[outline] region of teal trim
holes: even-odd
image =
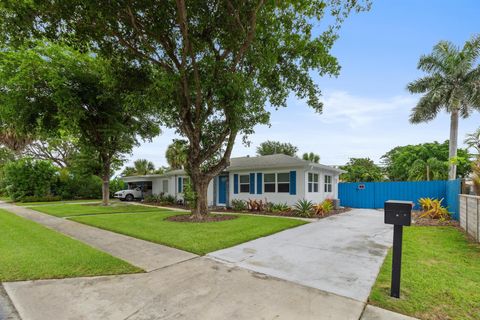
[[[178,187],[178,193],[182,193],[183,189],[182,182],[183,182],[182,177],[178,177],[178,185],[177,183]]]
[[[296,171],[290,171],[290,195],[296,195]]]
[[[234,194],[238,194],[239,186],[239,178],[238,174],[234,174]]]
[[[250,194],[255,194],[255,173],[250,173]]]
[[[262,173],[257,173],[257,194],[262,194],[263,185],[262,187],[263,180],[262,182],[263,178]]]

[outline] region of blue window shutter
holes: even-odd
[[[296,171],[290,171],[290,194],[292,195],[296,195]]]
[[[238,174],[234,174],[234,194],[238,194],[239,184],[239,178]]]
[[[182,193],[183,189],[182,182],[182,178],[180,177],[178,177],[178,193]]]
[[[257,173],[257,194],[262,194],[262,179],[263,181],[262,177],[262,173]]]
[[[255,194],[255,173],[250,173],[250,194]]]

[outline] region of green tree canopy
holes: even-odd
[[[257,155],[263,156],[275,154],[283,154],[291,156],[296,156],[297,150],[298,152],[298,147],[297,147],[290,143],[275,141],[268,140],[264,142],[263,142],[257,147],[256,151]]]
[[[448,179],[456,179],[456,169],[457,165],[454,159],[457,155],[458,121],[460,116],[465,119],[475,110],[480,110],[480,65],[478,59],[480,55],[480,35],[476,35],[461,48],[448,41],[441,41],[434,47],[432,53],[421,57],[417,68],[429,74],[410,83],[407,88],[412,93],[420,93],[424,94],[412,111],[410,118],[411,123],[427,122],[434,119],[441,110],[447,111],[451,115],[449,158],[450,170]]]
[[[193,213],[197,219],[203,219],[208,212],[207,189],[209,182],[228,165],[233,146],[238,135],[249,136],[257,124],[269,124],[269,113],[265,108],[267,102],[274,108],[285,107],[291,92],[321,113],[320,90],[313,80],[313,71],[319,75],[337,75],[340,69],[336,58],[329,53],[338,36],[337,31],[344,20],[352,11],[361,11],[369,8],[369,0],[329,0],[267,1],[263,0],[221,1],[190,0],[166,1],[153,0],[104,2],[75,0],[41,1],[20,0],[3,2],[0,7],[3,18],[0,22],[0,37],[12,44],[24,41],[33,35],[68,41],[79,47],[95,48],[100,55],[120,58],[132,66],[149,65],[153,69],[154,81],[148,102],[158,107],[162,121],[189,141],[186,168],[191,178],[194,190],[198,197]],[[313,31],[314,25],[323,28]]]
[[[302,159],[308,161],[316,163],[319,163],[320,159],[320,157],[319,155],[312,152],[308,153],[304,153],[302,157]]]
[[[347,172],[341,174],[340,179],[347,182],[365,182],[384,181],[384,174],[382,168],[374,163],[371,159],[367,158],[351,158],[347,164],[339,168]]]
[[[91,170],[90,174],[98,175],[103,181],[103,201],[107,205],[109,197],[109,180],[112,173],[112,166],[117,162],[138,143],[138,137],[147,139],[159,133],[158,125],[148,113],[148,106],[142,103],[142,90],[145,86],[146,72],[139,67],[126,66],[116,61],[101,58],[89,52],[83,53],[67,47],[40,41],[36,46],[29,48],[11,49],[0,52],[0,94],[1,116],[15,125],[16,132],[21,134],[32,132],[48,136],[56,136],[59,132],[66,131],[77,137],[81,157]]]
[[[403,146],[396,147],[386,153],[382,158],[388,178],[393,181],[399,181],[418,180],[422,179],[427,180],[427,171],[430,170],[431,172],[430,180],[435,179],[448,179],[449,149],[449,140],[442,143],[437,142]],[[465,177],[471,170],[468,151],[464,149],[458,149],[458,156],[454,159],[457,163],[457,177]],[[430,166],[426,165],[430,162]]]

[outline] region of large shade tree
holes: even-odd
[[[267,141],[260,143],[256,150],[257,155],[262,156],[277,154],[283,154],[291,156],[296,156],[297,150],[298,152],[298,147],[290,143],[286,142],[281,142],[277,141],[267,140]]]
[[[42,42],[31,48],[10,49],[0,52],[0,112],[3,119],[8,119],[20,134],[31,132],[41,135],[57,136],[59,132],[67,131],[78,138],[78,146],[80,150],[80,157],[84,159],[84,168],[90,168],[90,174],[98,175],[103,180],[103,204],[109,204],[109,182],[113,166],[138,143],[138,137],[147,139],[159,133],[158,125],[148,114],[148,107],[143,104],[142,90],[146,77],[144,71],[131,65],[125,66],[121,63],[103,59],[88,52],[84,53],[62,46]]]
[[[435,142],[413,145],[399,146],[392,149],[382,156],[382,161],[385,167],[385,171],[389,180],[395,181],[448,179],[449,151],[449,140],[442,143]],[[468,151],[461,148],[457,150],[458,154],[456,160],[458,170],[457,175],[463,178],[471,172],[471,168]]]
[[[368,0],[305,0],[287,1],[265,0],[190,1],[126,0],[104,2],[77,0],[40,1],[20,0],[2,2],[0,9],[4,19],[0,21],[0,27],[6,41],[13,43],[38,35],[54,39],[64,39],[80,47],[85,46],[97,49],[99,54],[120,57],[134,65],[151,64],[155,74],[155,82],[152,88],[150,103],[158,106],[160,115],[165,124],[187,139],[189,148],[186,165],[197,199],[192,218],[203,219],[208,212],[207,201],[207,188],[210,181],[228,165],[233,146],[237,137],[251,134],[255,125],[269,123],[269,113],[265,108],[267,101],[273,108],[286,106],[287,97],[293,92],[297,97],[304,100],[317,111],[321,113],[320,90],[312,79],[313,71],[319,75],[336,75],[340,72],[338,62],[329,52],[338,36],[336,31],[352,10],[361,11],[369,8]]]
[[[450,140],[449,154],[450,166],[448,179],[456,179],[456,164],[459,117],[466,118],[475,110],[480,110],[480,67],[478,60],[480,53],[480,35],[476,35],[461,48],[447,41],[442,41],[435,45],[431,54],[422,56],[419,61],[418,68],[428,74],[423,77],[410,83],[407,88],[412,93],[419,93],[423,94],[417,105],[413,108],[410,118],[411,123],[427,122],[434,119],[441,110],[447,111],[450,115]]]
[[[347,172],[340,174],[340,180],[348,182],[365,182],[384,181],[384,173],[381,167],[375,164],[374,161],[368,158],[351,158],[346,165],[339,168]]]

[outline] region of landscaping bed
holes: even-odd
[[[254,211],[248,210],[240,211],[236,211],[231,208],[219,207],[212,210],[212,211],[219,212],[233,213],[246,214],[244,213],[251,214],[266,215],[284,217],[300,217],[294,210],[286,211],[275,212],[269,211]],[[341,208],[337,209],[334,209],[328,213],[323,215],[313,215],[308,218],[322,219],[323,218],[334,215],[350,211],[352,208]]]
[[[412,221],[414,225],[421,226],[450,226],[459,227],[459,222],[455,220],[451,219],[447,220],[436,219],[432,219],[427,217],[419,217],[424,213],[421,211],[413,211],[412,214]]]
[[[404,228],[401,287],[401,299],[390,298],[391,263],[392,253],[390,249],[370,296],[369,303],[383,308],[422,319],[436,320],[443,319],[480,319],[480,268],[480,245],[469,242],[466,236],[457,228],[450,226],[413,226]]]
[[[133,214],[125,214],[121,213],[105,215],[99,215],[81,216],[69,218],[71,220],[141,239],[173,247],[201,255],[275,233],[290,228],[302,225],[308,222],[295,219],[289,219],[278,217],[267,217],[240,215],[233,219],[223,221],[182,223],[166,220],[173,216],[179,216],[179,212],[157,210],[154,212],[140,212]],[[187,212],[184,218],[188,219]]]
[[[142,272],[143,270],[71,238],[49,229],[29,220],[20,217],[0,209],[0,282],[9,281],[58,278],[88,276],[121,274]]]

